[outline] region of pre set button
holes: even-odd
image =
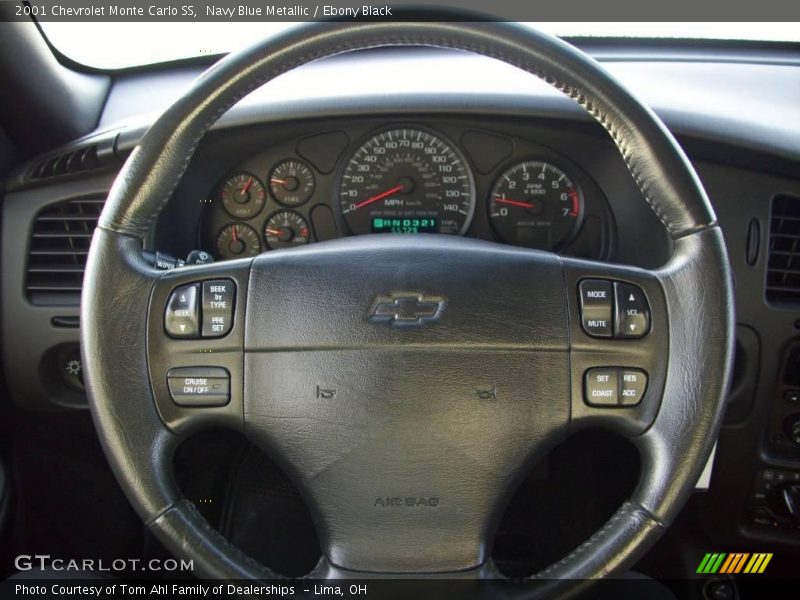
[[[232,326],[235,291],[235,283],[228,279],[204,281],[202,285],[202,337],[218,337],[226,335],[230,330]]]
[[[165,313],[165,330],[169,337],[187,339],[223,337],[231,331],[233,325],[236,285],[232,279],[217,279],[183,285],[174,289],[169,298]]]

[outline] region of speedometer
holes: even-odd
[[[474,212],[475,202],[475,189],[472,175],[463,156],[449,143],[437,135],[419,129],[401,128],[378,133],[361,145],[345,166],[338,189],[341,211],[352,234],[383,233],[419,233],[432,232],[462,235],[467,230]]]

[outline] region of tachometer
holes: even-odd
[[[467,230],[474,212],[475,192],[473,177],[463,156],[450,144],[437,135],[417,129],[403,128],[381,132],[362,144],[347,163],[341,177],[338,191],[341,210],[348,227],[353,234],[381,233],[416,233],[433,232],[462,235]]]
[[[502,174],[491,190],[488,207],[490,220],[497,234],[506,242],[516,245],[542,249],[561,249],[578,231],[583,214],[583,196],[578,186],[559,168],[549,163],[540,161],[531,161],[515,165]]]

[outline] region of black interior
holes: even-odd
[[[1,57],[3,82],[20,82],[14,98],[0,95],[0,164],[5,182],[2,203],[2,323],[4,378],[0,449],[0,517],[8,513],[2,533],[2,575],[11,574],[14,555],[39,551],[62,556],[156,556],[166,552],[144,529],[120,491],[97,442],[88,412],[80,374],[66,370],[79,356],[77,320],[80,284],[61,273],[41,290],[32,285],[32,236],[41,215],[85,217],[77,221],[54,221],[71,233],[91,233],[97,215],[78,201],[104,198],[118,169],[144,131],[134,120],[144,95],[159,108],[181,91],[199,67],[190,63],[112,73],[87,73],[42,51],[42,41],[17,24],[2,23],[1,43],[19,42],[14,69]],[[800,525],[775,493],[800,476],[800,408],[795,395],[800,389],[800,290],[797,273],[800,203],[798,111],[776,96],[772,108],[789,126],[777,137],[754,111],[732,126],[716,113],[718,105],[748,103],[730,90],[738,82],[774,76],[776,94],[796,88],[800,58],[796,46],[764,45],[685,48],[665,42],[646,49],[622,42],[583,46],[635,88],[638,84],[686,149],[707,190],[722,227],[736,279],[736,363],[727,416],[718,441],[709,490],[697,490],[664,539],[636,567],[667,582],[684,597],[703,597],[704,577],[688,582],[704,552],[748,549],[775,552],[769,575],[792,577],[791,566],[799,555]],[[295,105],[266,97],[238,107],[205,138],[176,192],[148,236],[147,248],[181,259],[196,248],[214,254],[214,237],[228,218],[213,199],[226,175],[243,170],[265,175],[282,158],[302,158],[297,144],[310,136],[342,132],[348,138],[328,173],[316,168],[320,196],[298,210],[311,221],[311,209],[326,204],[337,215],[332,191],[343,160],[366,134],[401,123],[432,129],[462,148],[476,174],[476,213],[466,236],[496,241],[486,210],[487,191],[506,166],[527,157],[552,159],[581,183],[587,211],[583,227],[561,255],[652,267],[662,264],[672,248],[601,128],[583,117],[569,102],[537,90],[509,97],[463,93],[460,105],[413,91],[396,97],[332,99],[313,95],[313,72],[309,70],[306,100]],[[505,575],[527,575],[563,556],[610,516],[635,483],[639,467],[635,451],[620,436],[589,430],[570,437],[521,481],[499,524],[491,554]],[[175,458],[176,475],[187,498],[229,539],[283,575],[306,574],[319,557],[319,541],[304,499],[281,467],[241,437],[219,428],[186,440]],[[389,49],[326,60],[318,69],[404,63],[429,52],[431,60],[458,63],[466,58],[446,50]],[[466,131],[489,132],[511,143],[513,154],[492,162],[491,147],[469,149],[463,138]],[[693,90],[703,69],[721,73],[718,82],[705,81],[705,100],[687,111],[666,88]],[[82,111],[71,110],[68,103],[49,105],[38,90],[44,84],[65,86],[64,95],[78,97]],[[257,226],[278,207],[272,199],[253,222]],[[332,237],[347,236],[347,228],[336,218]],[[39,108],[18,115],[21,98]],[[70,243],[79,250],[86,239],[75,235]],[[479,173],[477,165],[494,162],[493,167]],[[475,69],[493,69],[476,58]]]

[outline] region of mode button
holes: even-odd
[[[612,321],[613,299],[612,284],[609,280],[584,279],[579,284],[580,303],[582,326],[587,334],[594,337],[612,337]]]

